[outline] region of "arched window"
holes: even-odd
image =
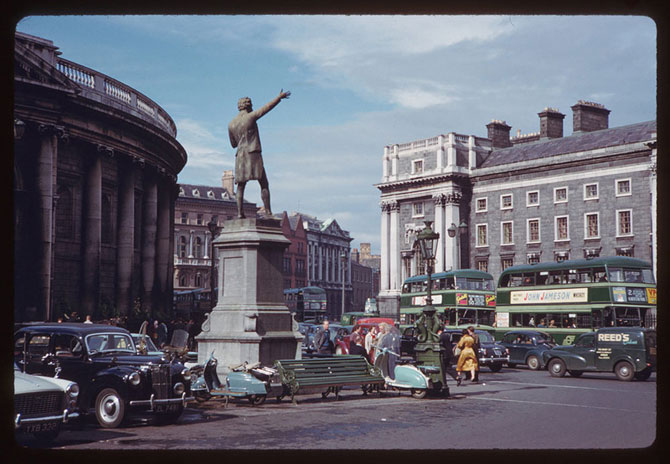
[[[195,286],[199,288],[200,287],[202,286],[202,281],[200,273],[197,273],[195,277]]]
[[[195,258],[199,258],[202,257],[202,240],[200,237],[196,237],[195,242]]]
[[[186,275],[182,275],[181,277],[180,275],[179,283],[180,287],[186,287],[187,285],[187,277]]]
[[[179,250],[178,255],[181,259],[182,258],[186,257],[186,250],[187,242],[186,237],[182,235],[179,239]]]

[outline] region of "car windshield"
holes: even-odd
[[[489,333],[485,331],[475,331],[475,333],[479,336],[480,342],[481,343],[493,343],[495,340],[493,336]]]
[[[540,344],[540,343],[553,344],[555,345],[556,343],[552,336],[549,334],[543,333],[545,334],[538,334],[537,339],[537,343]]]
[[[152,351],[160,351],[155,345],[151,339],[148,335],[133,335],[133,340],[137,346],[138,345],[139,345],[142,338],[146,346],[146,350],[151,352]]]
[[[114,352],[119,351],[131,353],[135,353],[135,347],[131,337],[129,335],[122,333],[100,333],[88,335],[85,339],[89,355],[90,354],[105,352]]]

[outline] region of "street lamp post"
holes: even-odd
[[[215,268],[214,245],[214,240],[219,228],[218,227],[216,221],[212,218],[207,225],[211,235],[211,247],[210,258],[211,262],[210,277],[210,309],[213,309],[215,305]]]
[[[435,249],[440,235],[431,229],[432,221],[425,221],[425,227],[419,234],[417,238],[423,260],[426,264],[427,280],[427,286],[426,303],[422,311],[422,315],[415,323],[419,333],[417,338],[418,342],[415,346],[416,360],[418,367],[425,366],[427,375],[431,379],[434,391],[448,395],[449,391],[444,373],[444,369],[442,353],[442,348],[439,343],[439,337],[437,333],[440,329],[442,324],[432,304],[432,283],[433,261],[435,257]]]
[[[347,259],[347,254],[344,250],[340,256],[341,258],[342,266],[342,273],[341,271],[342,279],[342,295],[341,310],[341,314],[344,314],[345,310],[345,266]]]

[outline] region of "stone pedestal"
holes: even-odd
[[[196,337],[198,344],[198,363],[204,363],[213,350],[218,363],[217,373],[222,377],[230,371],[230,367],[246,361],[250,363],[259,362],[270,367],[276,359],[299,359],[301,355],[302,334],[284,302],[282,268],[284,251],[291,243],[282,233],[279,220],[274,218],[248,218],[225,221],[221,232],[212,244],[218,251],[218,302],[203,324],[201,334]]]

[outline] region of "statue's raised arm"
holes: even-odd
[[[279,95],[262,107],[252,113],[256,120],[258,119],[274,108],[282,99],[289,98],[291,94],[290,90],[285,92],[281,88]]]

